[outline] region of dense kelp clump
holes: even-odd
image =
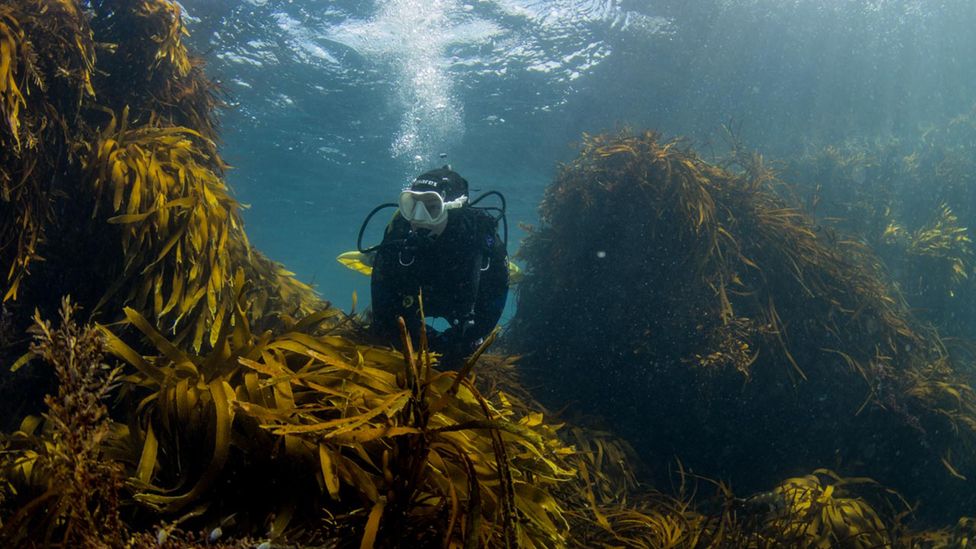
[[[786,476],[826,465],[849,474],[869,475],[923,503],[933,512],[963,512],[971,506],[972,443],[976,442],[976,398],[934,331],[914,320],[874,254],[858,240],[820,230],[809,216],[782,197],[778,182],[759,156],[739,155],[737,172],[711,165],[676,141],[664,142],[654,134],[587,137],[577,160],[565,166],[547,193],[541,209],[542,225],[527,239],[522,254],[530,267],[521,287],[512,337],[523,352],[530,382],[546,381],[544,402],[571,402],[612,419],[616,431],[661,463],[676,455],[699,474],[730,480],[739,490],[764,490]],[[944,490],[959,490],[960,497],[947,502]]]
[[[158,347],[158,355],[142,356],[105,328],[105,344],[86,330],[84,344],[108,349],[134,370],[118,382],[128,421],[108,426],[100,401],[110,382],[77,393],[102,412],[97,419],[75,413],[71,422],[99,428],[97,436],[64,427],[63,415],[53,404],[40,429],[54,434],[31,439],[37,423],[22,428],[11,440],[21,453],[5,465],[15,496],[8,501],[36,513],[18,513],[2,525],[6,540],[35,539],[38,533],[89,532],[70,528],[76,512],[44,501],[88,481],[67,481],[40,468],[45,452],[69,456],[76,467],[107,462],[118,478],[124,465],[129,479],[125,490],[140,508],[125,513],[127,528],[150,531],[161,518],[228,530],[236,535],[311,543],[342,540],[389,546],[405,538],[424,544],[464,545],[465,538],[478,545],[565,545],[569,527],[552,488],[576,478],[569,459],[574,452],[561,442],[539,414],[517,414],[507,399],[490,403],[461,372],[436,373],[426,348],[417,350],[402,353],[359,346],[324,326],[336,312],[327,309],[277,333],[252,334],[240,307],[234,328],[222,330],[214,351],[198,357],[173,346],[136,311],[127,309],[130,322]],[[69,368],[92,376],[101,360],[86,348],[86,354],[73,354]],[[92,446],[76,453],[57,433],[68,433]],[[119,541],[126,537],[120,523],[105,534]],[[88,493],[89,499],[117,503],[112,494]],[[121,499],[123,490],[118,482],[105,486]],[[51,522],[35,527],[25,519],[37,516]],[[66,322],[68,336],[56,340],[69,342],[74,325]],[[37,322],[42,334],[51,334],[47,323]],[[64,385],[60,359],[52,360]]]
[[[38,318],[32,328],[35,340],[30,352],[53,366],[58,382],[57,394],[45,398],[48,410],[43,422],[35,417],[26,417],[17,434],[5,440],[7,447],[0,464],[6,484],[4,505],[20,510],[0,523],[5,543],[17,546],[40,542],[62,546],[106,546],[124,530],[119,513],[118,493],[123,483],[122,464],[103,460],[102,446],[110,435],[111,425],[104,401],[118,379],[121,370],[105,365],[103,339],[94,327],[81,327],[73,321],[74,306],[66,299],[62,305],[60,327]],[[33,540],[24,534],[35,533]]]
[[[909,303],[920,317],[936,325],[944,336],[970,337],[976,327],[976,264],[974,260],[971,229],[976,223],[976,163],[972,153],[976,138],[976,111],[972,111],[911,137],[879,142],[852,142],[820,149],[783,161],[783,175],[795,184],[796,192],[824,231],[839,231],[856,236],[869,244],[883,260]]]
[[[653,547],[877,546],[904,540],[919,544],[972,538],[965,521],[953,529],[905,534],[902,520],[908,507],[898,496],[867,479],[847,479],[825,470],[784,481],[769,492],[738,499],[721,483],[707,514],[695,507],[695,476],[679,469],[674,477],[681,483],[673,496],[639,488],[628,447],[604,434],[573,427],[561,439],[520,389],[508,395],[499,385],[518,388],[511,361],[487,356],[478,365],[487,378],[474,384],[469,366],[459,372],[436,372],[421,334],[421,349],[410,351],[410,337],[403,332],[404,353],[357,345],[326,325],[331,310],[306,318],[278,334],[251,334],[242,315],[235,329],[223,332],[213,353],[198,357],[174,347],[133,310],[126,311],[131,323],[159,348],[156,355],[140,355],[107,329],[77,326],[67,303],[58,327],[36,318],[34,353],[56,369],[61,386],[43,418],[26,418],[20,431],[1,439],[0,539],[22,545],[114,547],[253,547],[273,543],[324,546],[431,546],[590,547],[598,545]],[[103,400],[116,387],[129,415],[125,423],[110,421]],[[120,368],[104,365],[106,352],[121,358],[134,371],[119,378]]]
[[[312,290],[251,248],[242,229],[239,206],[230,196],[222,177],[225,166],[217,153],[215,120],[219,91],[202,73],[200,61],[189,55],[181,40],[185,33],[177,4],[161,0],[80,3],[66,0],[55,2],[17,1],[0,6],[0,227],[0,285],[6,323],[20,333],[31,323],[34,307],[51,317],[57,312],[60,296],[70,294],[86,315],[106,321],[118,320],[123,305],[136,307],[181,342],[187,341],[196,349],[211,345],[222,324],[231,318],[235,298],[229,288],[234,272],[243,268],[250,282],[247,306],[254,322],[274,323],[281,314],[306,314],[325,305]],[[25,370],[0,384],[3,407],[25,400],[4,396],[36,387],[38,399],[49,386]],[[26,338],[18,338],[19,346],[4,351],[20,356],[26,349]]]
[[[241,229],[239,206],[229,195],[222,177],[225,167],[216,150],[216,112],[218,89],[203,74],[200,60],[189,55],[181,40],[185,32],[177,5],[161,0],[133,2],[96,2],[83,6],[75,2],[14,2],[2,6],[4,126],[0,181],[3,185],[2,206],[12,214],[2,216],[3,265],[10,265],[3,287],[5,302],[16,304],[19,292],[26,292],[24,300],[56,310],[58,301],[47,296],[72,293],[89,314],[120,310],[121,303],[151,304],[152,312],[176,334],[186,329],[199,349],[202,335],[228,318],[228,284],[236,268],[246,268],[254,284],[256,306],[305,312],[320,304],[311,291],[268,262],[255,256]]]
[[[2,285],[4,302],[16,298],[22,282],[41,257],[41,251],[53,213],[56,191],[70,165],[78,162],[73,134],[84,104],[95,95],[91,82],[94,71],[95,46],[87,22],[87,15],[75,2],[17,2],[0,5],[0,114],[0,225],[0,260],[5,268]]]

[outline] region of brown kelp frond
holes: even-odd
[[[966,227],[961,227],[957,218],[948,205],[942,204],[939,209],[938,216],[932,223],[915,231],[910,238],[907,252],[913,255],[922,256],[934,259],[948,266],[952,283],[959,284],[969,276],[969,272],[972,268],[972,256],[971,241]]]
[[[122,250],[125,258],[124,270],[102,300],[114,304],[112,292],[125,289],[124,302],[138,310],[147,312],[157,325],[166,326],[177,335],[176,342],[188,340],[199,350],[205,333],[212,335],[208,343],[213,344],[222,324],[231,314],[228,288],[233,271],[232,254],[247,256],[247,250],[234,249],[247,242],[238,237],[243,228],[237,203],[231,198],[223,181],[210,167],[207,140],[197,132],[187,128],[162,126],[155,119],[143,126],[129,129],[126,111],[117,125],[115,119],[102,134],[89,162],[95,192],[100,199],[95,211],[106,210],[107,223],[120,225]]]
[[[965,302],[976,292],[976,282],[972,278],[971,244],[965,227],[971,227],[976,215],[976,177],[976,168],[971,151],[976,139],[973,110],[941,126],[933,127],[917,136],[865,143],[852,142],[791,159],[789,163],[789,177],[803,193],[821,197],[817,214],[825,225],[835,226],[876,248],[911,305],[922,318],[935,324],[943,334],[961,336],[973,333],[973,315],[955,315],[960,301]]]
[[[241,227],[239,210],[221,178],[225,166],[217,153],[215,117],[216,89],[184,46],[185,28],[176,2],[157,0],[91,2],[19,0],[0,3],[0,68],[4,74],[0,102],[0,291],[3,301],[27,300],[22,308],[13,303],[14,323],[20,332],[31,322],[30,311],[37,306],[46,316],[56,313],[58,295],[71,295],[83,305],[83,312],[110,321],[117,320],[124,306],[135,307],[180,344],[200,348],[210,343],[231,315],[230,276],[242,268],[250,282],[244,304],[249,321],[263,329],[326,307],[318,296],[279,265],[252,250]]]
[[[680,139],[661,144],[658,135],[650,131],[638,136],[628,135],[612,136],[606,135],[584,136],[579,158],[564,169],[565,183],[550,188],[551,193],[543,203],[542,212],[544,218],[557,213],[548,207],[568,192],[580,192],[582,206],[591,205],[601,192],[612,192],[635,185],[643,192],[649,193],[650,203],[670,195],[676,200],[677,212],[693,221],[692,227],[697,230],[709,230],[715,215],[715,206],[710,192],[724,179],[718,169],[700,160],[697,156],[683,148]],[[584,177],[595,175],[596,186],[586,185]],[[625,174],[636,176],[636,180],[621,180],[618,176]],[[659,179],[669,180],[669,187],[655,184]],[[580,177],[568,178],[577,171]],[[665,215],[662,208],[655,213]]]
[[[638,486],[627,480],[614,479],[618,487],[613,491],[593,492],[602,479],[609,480],[606,472],[629,467],[632,457],[621,458],[614,449],[621,449],[620,442],[596,431],[593,435],[599,442],[598,462],[593,463],[587,458],[593,455],[582,452],[579,466],[584,499],[571,506],[570,520],[574,535],[572,547],[606,546],[634,548],[683,548],[745,546],[738,542],[741,527],[729,505],[722,504],[715,512],[705,513],[699,509],[698,481],[703,480],[717,488],[717,497],[724,502],[734,499],[729,488],[722,483],[701,478],[684,469],[680,461],[676,462],[678,486],[673,487],[673,495]],[[591,448],[589,433],[576,430],[580,435],[579,440]],[[601,468],[600,461],[604,461],[604,449],[607,457],[620,460],[615,464],[605,462]],[[620,485],[628,488],[623,491],[619,490]],[[592,469],[587,468],[587,463],[593,465]]]
[[[69,127],[75,123],[84,99],[90,99],[94,94],[91,82],[94,60],[93,38],[85,15],[75,3],[68,1],[46,2],[25,1],[0,5],[0,264],[3,268],[0,292],[3,302],[17,298],[18,291],[32,264],[41,257],[40,248],[52,214],[52,187],[64,173],[66,164],[71,163]]]
[[[914,511],[900,494],[866,477],[844,477],[828,469],[817,469],[808,475],[786,479],[770,490],[742,498],[736,497],[728,485],[699,477],[681,468],[682,483],[674,496],[651,491],[637,492],[626,502],[590,500],[587,506],[573,506],[568,515],[574,531],[572,546],[586,547],[605,546],[636,548],[746,547],[751,548],[782,547],[933,547],[945,545],[913,545],[915,540],[968,539],[973,533],[965,529],[970,519],[962,519],[955,529],[915,532],[906,529],[906,521]],[[704,501],[691,480],[696,479],[712,485],[714,495]]]
[[[741,128],[731,120],[727,123],[722,125],[723,132],[722,136],[728,148],[728,160],[722,165],[729,167],[742,174],[752,189],[767,188],[774,185],[782,188],[776,171],[771,163],[767,161],[761,153],[748,147],[742,139],[739,132]]]
[[[644,548],[668,548],[721,547],[726,535],[714,532],[712,519],[694,511],[688,506],[662,496],[654,500],[628,507],[617,505],[591,508],[601,517],[599,523],[603,529],[592,529],[584,539],[574,539],[573,547],[593,547],[598,546],[609,547]]]
[[[772,543],[795,547],[857,547],[862,548],[891,546],[890,526],[867,500],[858,495],[862,490],[858,486],[868,486],[879,490],[873,480],[862,478],[843,478],[829,470],[821,469],[809,475],[787,479],[769,493],[745,502],[754,508],[765,507],[765,511],[759,515],[758,537]]]
[[[888,224],[881,236],[881,241],[898,251],[901,260],[908,271],[919,273],[918,277],[903,277],[903,285],[915,301],[926,294],[939,294],[943,297],[953,298],[960,289],[965,290],[970,283],[969,276],[973,269],[972,256],[972,242],[967,228],[961,226],[957,216],[947,204],[943,203],[938,207],[935,219],[911,233],[901,224],[893,219]]]
[[[522,416],[489,401],[457,372],[436,372],[425,348],[401,353],[361,346],[336,334],[312,335],[303,330],[319,323],[315,319],[278,334],[250,334],[246,317],[238,306],[232,328],[226,323],[210,355],[197,356],[180,351],[135,311],[127,311],[128,318],[160,352],[158,357],[142,357],[115,336],[109,336],[112,351],[136,368],[125,384],[143,404],[118,448],[130,448],[136,500],[168,517],[192,508],[205,510],[266,471],[291,472],[275,481],[303,487],[293,493],[276,495],[269,501],[259,497],[261,488],[251,487],[247,502],[238,500],[237,507],[250,508],[252,525],[259,525],[272,514],[278,517],[272,529],[276,538],[284,533],[294,513],[305,517],[323,504],[331,513],[324,535],[355,531],[367,541],[423,538],[432,535],[446,543],[551,545],[563,543],[569,529],[552,489],[576,475],[564,458],[572,452],[538,414]]]
[[[808,475],[786,479],[772,490],[743,499],[732,499],[726,513],[732,516],[726,542],[741,547],[892,547],[894,540],[892,533],[897,530],[898,519],[912,510],[897,493],[882,487],[871,479],[859,477],[843,477],[827,469],[819,469]]]
[[[768,335],[766,326],[757,326],[755,321],[749,318],[730,316],[728,321],[714,330],[709,334],[710,340],[703,348],[709,350],[708,355],[696,354],[692,357],[697,366],[706,369],[722,370],[728,368],[733,368],[748,378],[752,364],[759,358],[759,352],[753,350],[753,340],[758,336]]]
[[[959,380],[946,360],[941,360],[910,372],[909,382],[905,390],[907,396],[915,401],[915,407],[926,410],[932,415],[926,417],[927,427],[938,433],[947,433],[943,438],[948,441],[940,458],[947,474],[957,480],[964,481],[976,473],[976,467],[973,463],[971,457],[976,449],[976,393],[971,385]]]
[[[97,88],[105,90],[103,103],[117,112],[128,106],[132,109],[134,119],[144,121],[154,112],[170,125],[191,127],[210,140],[217,139],[217,124],[214,110],[219,104],[216,87],[203,73],[201,60],[190,55],[182,40],[187,34],[179,4],[166,0],[100,0],[92,2],[94,14],[92,24],[99,39],[115,46],[100,65],[103,70]],[[131,81],[147,82],[144,86],[127,85]]]
[[[9,135],[13,137],[14,150],[18,150],[21,146],[20,135],[20,110],[26,103],[20,88],[27,85],[25,71],[18,71],[20,65],[28,63],[28,46],[24,38],[24,33],[14,15],[12,6],[2,6],[0,10],[0,111],[3,115],[3,122]],[[10,193],[5,185],[5,194]]]
[[[144,531],[167,519],[163,533],[222,525],[239,536],[320,542],[358,538],[363,546],[415,541],[421,544],[559,546],[570,533],[563,501],[555,489],[576,479],[571,450],[514,384],[509,393],[478,390],[471,378],[475,360],[458,373],[436,373],[425,348],[399,353],[364,347],[340,335],[341,316],[279,265],[252,250],[240,225],[238,208],[221,179],[224,166],[216,152],[215,89],[182,44],[185,31],[177,3],[159,0],[36,3],[22,0],[6,18],[2,50],[25,48],[44,33],[30,21],[42,21],[69,39],[35,47],[4,67],[7,80],[16,82],[19,95],[3,94],[5,109],[0,129],[4,197],[0,219],[3,272],[13,272],[3,290],[13,300],[30,260],[46,256],[48,272],[31,274],[36,284],[21,285],[33,303],[66,283],[86,287],[86,310],[112,322],[123,313],[129,326],[104,330],[111,349],[131,367],[120,383],[118,412],[125,421],[97,434],[99,455],[124,466],[135,505],[126,509],[127,526]],[[55,536],[71,539],[82,530],[80,519],[63,520],[45,506],[57,497],[46,494],[53,481],[44,463],[53,446],[35,420],[27,420],[14,442],[26,448],[9,476],[45,497],[21,503],[8,498],[16,531],[32,530],[36,519]],[[55,14],[70,9],[79,17],[76,27],[52,23]],[[58,222],[57,242],[44,239],[44,222]],[[20,144],[10,130],[10,115],[16,107]],[[29,131],[46,116],[45,135]],[[77,250],[97,250],[80,263]],[[35,147],[49,156],[20,154]],[[105,288],[92,287],[91,280],[104,280]],[[30,20],[31,9],[46,16]],[[67,197],[52,207],[50,197]]]
[[[13,501],[21,506],[3,521],[0,535],[8,543],[87,547],[120,546],[125,530],[119,515],[119,492],[122,485],[122,467],[103,458],[102,446],[112,428],[104,401],[118,380],[119,370],[103,363],[104,344],[100,332],[92,326],[80,327],[74,321],[75,308],[66,298],[62,303],[60,328],[36,316],[33,331],[36,340],[31,352],[54,368],[59,384],[57,394],[44,398],[48,408],[41,427],[39,418],[28,418],[8,442],[17,450],[3,457],[4,476],[18,490]]]
[[[637,493],[640,487],[635,469],[639,462],[633,449],[627,442],[616,438],[609,432],[587,429],[574,426],[569,428],[565,436],[576,450],[575,456],[580,475],[579,482],[582,486],[582,491],[588,503],[594,506],[598,503],[602,505],[624,504],[630,495]]]
[[[189,34],[183,24],[180,4],[162,1],[145,1],[137,2],[134,10],[139,17],[145,18],[152,41],[158,44],[153,68],[158,69],[160,64],[164,62],[170,66],[177,77],[184,77],[189,74],[191,67],[191,61],[187,51],[182,42],[183,38]]]
[[[238,263],[246,270],[249,282],[246,295],[247,313],[255,324],[254,330],[270,329],[274,327],[290,329],[297,324],[303,329],[310,329],[321,323],[326,328],[332,328],[340,321],[345,322],[349,320],[337,309],[331,309],[312,287],[297,279],[293,273],[248,245],[248,261],[240,259]],[[240,236],[246,240],[246,235],[242,232]]]
[[[36,150],[42,143],[39,135],[47,124],[40,120],[35,109],[58,118],[77,115],[82,97],[95,95],[91,82],[95,62],[94,45],[86,16],[76,3],[68,0],[59,0],[54,2],[31,1],[0,6],[0,111],[3,115],[2,126],[5,134],[13,139],[13,152],[20,153],[23,147]],[[71,119],[50,121],[62,126]],[[44,108],[47,102],[53,104],[56,108]],[[58,107],[67,107],[59,113]]]
[[[959,519],[953,527],[918,532],[914,531],[905,531],[897,538],[897,546],[915,549],[933,549],[945,547],[971,547],[976,540],[976,517],[964,517]]]
[[[830,242],[818,235],[810,218],[771,192],[774,173],[757,157],[751,157],[743,175],[736,175],[704,162],[694,153],[681,149],[678,140],[660,144],[657,134],[586,137],[579,158],[565,168],[559,180],[548,190],[542,209],[546,242],[559,242],[562,234],[580,234],[582,223],[601,223],[600,232],[613,231],[628,249],[618,250],[614,262],[633,255],[649,268],[666,256],[673,262],[665,270],[695,273],[696,281],[713,293],[713,321],[700,323],[698,330],[726,348],[727,363],[747,374],[755,353],[749,348],[749,339],[770,339],[792,366],[795,381],[805,376],[789,350],[790,335],[782,324],[779,310],[788,305],[791,310],[800,304],[777,304],[768,282],[775,273],[779,284],[793,280],[792,301],[822,301],[818,309],[806,313],[833,311],[860,323],[867,320],[886,329],[885,339],[918,342],[913,329],[904,321],[905,309],[879,278],[869,253],[854,242]],[[547,275],[564,276],[558,264],[585,259],[565,250]],[[708,355],[693,351],[691,363],[711,364],[720,358],[710,345]],[[835,322],[828,320],[823,328],[840,334]],[[531,241],[525,253],[533,253]]]
[[[489,395],[493,398],[503,398],[505,402],[496,402],[504,407],[527,412],[533,410],[544,410],[541,404],[537,402],[530,392],[522,383],[518,368],[519,357],[499,355],[483,354],[478,363],[478,367],[471,378],[483,395]]]
[[[177,345],[187,343],[198,351],[204,343],[214,346],[224,324],[232,320],[237,297],[230,289],[234,273],[241,268],[250,282],[248,300],[242,305],[249,320],[253,322],[278,313],[306,315],[314,308],[323,306],[312,290],[278,265],[251,250],[244,231],[239,208],[220,176],[212,169],[211,142],[192,129],[162,125],[154,118],[145,126],[129,127],[126,111],[117,124],[114,118],[102,135],[87,164],[98,200],[95,206],[95,218],[119,227],[123,262],[114,284],[108,288],[99,306],[123,304],[144,313],[154,325],[166,327]]]
[[[680,309],[709,308],[711,319],[700,318],[691,328],[717,345],[706,345],[707,354],[695,348],[679,357],[698,364],[726,363],[747,374],[763,339],[784,358],[794,383],[807,377],[790,350],[791,340],[802,338],[783,322],[784,312],[798,312],[820,332],[836,335],[851,343],[870,329],[864,324],[883,330],[880,339],[897,350],[902,340],[918,348],[918,334],[906,321],[907,310],[879,277],[880,268],[863,245],[819,236],[810,218],[770,191],[771,171],[754,158],[746,175],[740,176],[710,165],[692,153],[681,149],[676,141],[659,143],[657,134],[586,137],[579,158],[567,167],[548,192],[542,208],[544,231],[526,245],[525,255],[549,253],[546,277],[564,277],[581,271],[580,281],[598,279],[604,274],[591,255],[589,245],[575,246],[579,251],[552,249],[571,235],[613,233],[622,244],[593,255],[621,267],[620,276],[642,269],[669,272],[707,290],[673,305]],[[662,287],[647,282],[641,292],[647,300],[673,307]],[[590,264],[601,276],[588,272]],[[859,327],[852,333],[850,323]]]

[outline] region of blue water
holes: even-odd
[[[536,207],[560,163],[572,160],[581,134],[634,127],[687,136],[704,155],[720,147],[719,126],[733,120],[746,144],[773,157],[787,157],[828,143],[908,137],[969,110],[976,101],[976,3],[969,0],[926,1],[846,0],[480,0],[390,0],[373,2],[304,0],[184,0],[192,49],[206,56],[208,73],[223,84],[229,104],[223,115],[223,154],[233,168],[227,179],[246,209],[247,231],[254,245],[316,286],[323,295],[348,311],[355,291],[361,308],[369,302],[369,280],[338,265],[335,256],[354,247],[361,221],[375,204],[395,201],[398,191],[416,174],[447,161],[478,189],[502,191],[509,199],[510,253],[524,234],[518,224],[537,222]],[[379,239],[380,221],[367,234],[367,244]]]

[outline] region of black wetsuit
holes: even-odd
[[[470,207],[449,210],[447,225],[439,236],[431,237],[425,229],[414,231],[408,222],[397,213],[387,227],[382,244],[376,252],[371,279],[373,331],[387,343],[400,347],[400,338],[397,317],[402,315],[416,343],[421,321],[418,298],[422,291],[424,315],[428,318],[443,317],[452,325],[442,333],[428,331],[432,351],[443,353],[445,366],[455,367],[457,360],[467,356],[496,325],[504,307],[508,290],[508,260],[504,243],[497,233],[497,221],[481,209]]]

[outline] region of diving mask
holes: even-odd
[[[415,227],[425,228],[438,231],[442,229],[447,219],[448,210],[462,207],[467,199],[466,195],[449,202],[445,202],[441,194],[435,191],[425,191],[403,190],[399,198],[399,211],[402,216]]]

